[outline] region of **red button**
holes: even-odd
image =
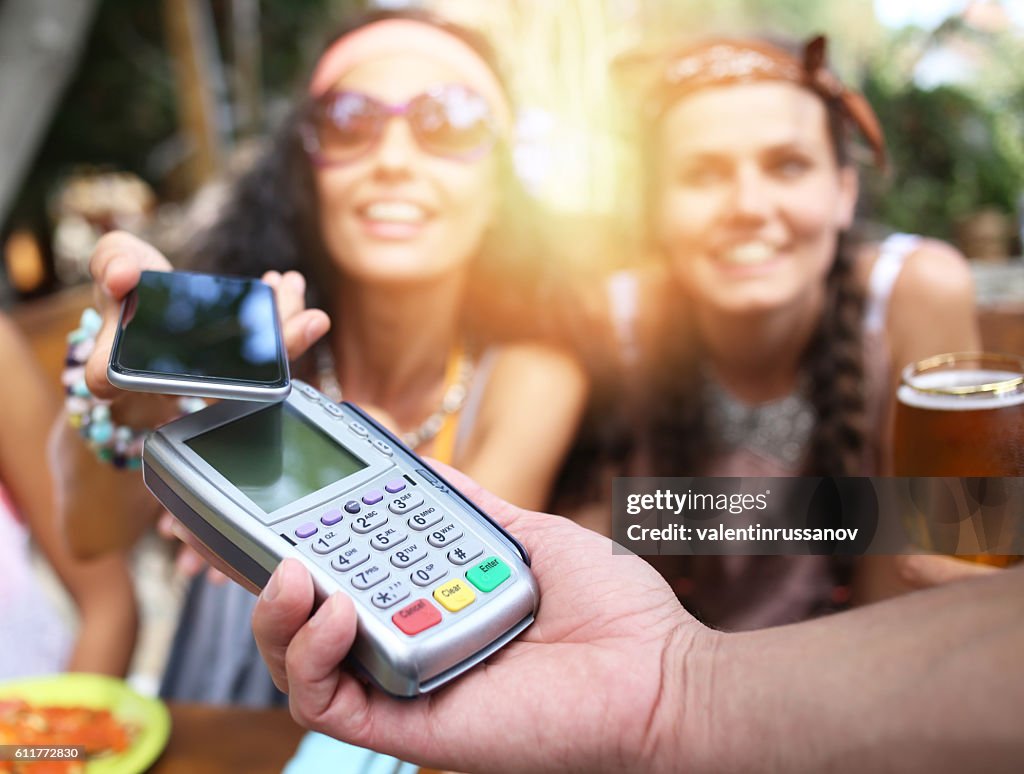
[[[419,633],[439,623],[442,619],[440,611],[425,599],[421,598],[408,605],[392,616],[392,620],[404,633],[411,636]]]

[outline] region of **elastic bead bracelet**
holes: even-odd
[[[151,428],[135,428],[114,423],[111,416],[110,401],[99,399],[92,395],[85,384],[85,363],[94,349],[97,336],[102,325],[102,318],[94,308],[88,308],[83,311],[78,327],[67,335],[68,348],[62,380],[65,391],[65,407],[69,424],[76,429],[99,459],[121,469],[135,470],[140,468],[143,443],[146,436],[151,432]],[[207,405],[202,399],[193,397],[178,398],[178,407],[182,414],[192,413]]]

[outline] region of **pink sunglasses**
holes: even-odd
[[[484,98],[467,87],[450,84],[436,87],[413,97],[403,104],[394,105],[383,102],[362,92],[345,90],[327,92],[312,103],[309,115],[302,127],[304,146],[315,163],[322,166],[342,165],[354,161],[372,151],[380,141],[390,120],[399,117],[405,118],[419,147],[431,155],[459,161],[470,162],[482,157],[494,147],[499,137],[494,113]]]

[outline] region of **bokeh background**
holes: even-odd
[[[629,236],[636,198],[631,192],[629,106],[615,90],[607,65],[625,50],[670,36],[755,32],[798,39],[819,31],[829,34],[833,65],[845,79],[862,87],[879,113],[890,144],[894,173],[869,178],[862,208],[868,229],[913,231],[952,240],[970,257],[1004,261],[1020,254],[1024,202],[1024,0],[827,0],[557,0],[430,0],[422,3],[331,0],[165,0],[143,4],[126,0],[0,0],[0,243],[3,247],[0,300],[6,306],[81,282],[83,263],[97,234],[115,226],[143,233],[171,252],[204,221],[201,193],[243,165],[285,110],[329,32],[347,13],[369,7],[425,4],[488,32],[496,43],[521,106],[516,163],[533,192],[563,218],[568,271],[631,263]]]
[[[829,36],[832,65],[846,81],[864,89],[884,124],[893,164],[890,176],[866,173],[861,222],[870,237],[901,229],[951,240],[972,260],[985,348],[1024,354],[1024,65],[1024,0],[467,0],[432,0],[422,3],[313,0],[0,0],[0,304],[24,330],[58,392],[67,334],[92,296],[86,278],[88,257],[97,238],[107,229],[122,228],[141,234],[172,256],[214,215],[227,181],[249,163],[297,94],[324,41],[345,15],[366,8],[424,4],[491,34],[520,107],[515,162],[529,189],[551,212],[559,248],[549,259],[583,279],[644,260],[632,236],[637,216],[630,101],[609,78],[609,64],[625,51],[670,37],[754,33],[799,40],[819,31]],[[135,571],[143,608],[143,631],[133,678],[138,687],[154,689],[180,600],[166,549],[154,540],[140,549]]]

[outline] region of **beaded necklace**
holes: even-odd
[[[448,419],[459,412],[467,399],[474,371],[474,365],[471,359],[465,356],[462,346],[453,349],[446,366],[444,382],[446,387],[438,408],[434,411],[415,429],[398,434],[403,443],[414,450],[437,437]],[[320,347],[317,351],[317,366],[319,390],[336,402],[343,400],[341,387],[338,381],[334,359],[328,347]]]

